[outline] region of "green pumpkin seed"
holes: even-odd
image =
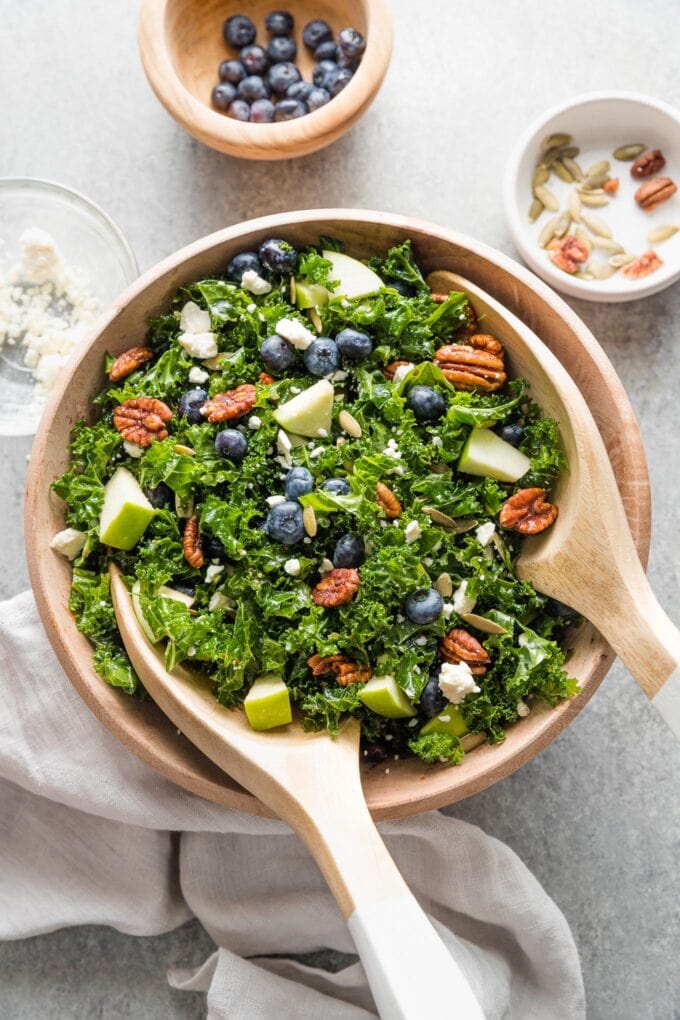
[[[662,225],[648,232],[647,239],[649,243],[658,243],[667,240],[680,230],[680,227],[672,225]]]
[[[558,200],[554,194],[544,185],[539,185],[534,188],[534,196],[540,200],[545,208],[556,213],[559,209],[560,205]]]
[[[553,133],[543,139],[540,146],[541,150],[545,150],[553,148],[559,148],[569,145],[572,140],[572,136],[566,133],[556,132],[558,133]]]
[[[362,435],[362,429],[360,425],[352,415],[347,410],[343,409],[338,416],[338,422],[340,426],[346,433],[355,438],[360,438]]]
[[[597,215],[583,211],[582,214],[582,220],[586,227],[595,235],[608,238],[612,238],[612,231],[608,224]]]
[[[627,265],[635,260],[636,256],[627,252],[623,252],[611,256],[608,261],[610,265],[616,269]]]
[[[604,195],[593,194],[583,190],[580,195],[581,202],[588,207],[603,207],[609,204],[609,199]]]
[[[443,598],[449,598],[453,592],[453,585],[451,577],[448,573],[442,573],[435,582],[435,588]]]
[[[479,521],[475,519],[454,519],[436,508],[430,507],[423,507],[423,512],[435,523],[440,525],[450,532],[460,534],[473,529],[479,525]]]
[[[600,236],[595,236],[592,241],[592,244],[595,248],[603,250],[613,254],[621,253],[625,250],[620,243],[612,239]]]
[[[580,222],[581,212],[581,199],[577,190],[573,189],[569,194],[567,201],[567,208],[572,218],[576,223]]]
[[[573,160],[580,152],[579,148],[575,146],[568,146],[566,147],[562,147],[560,151],[561,154],[560,157],[562,160],[569,159]]]
[[[482,632],[490,634],[495,634],[499,635],[508,633],[507,629],[502,627],[496,622],[474,613],[462,614],[462,619],[467,623]]]
[[[611,277],[616,272],[616,268],[608,262],[604,263],[588,264],[587,269],[593,276],[597,280],[605,280]]]
[[[539,218],[544,209],[542,202],[536,198],[534,198],[529,208],[528,215],[529,221],[533,223]]]
[[[570,223],[570,216],[568,211],[564,211],[559,214],[555,228],[555,237],[560,238],[566,235],[569,229]]]
[[[537,186],[544,184],[547,182],[550,176],[550,170],[545,164],[539,163],[536,167],[532,179],[532,191]]]
[[[610,168],[610,164],[608,160],[601,160],[591,165],[586,172],[586,177],[598,175],[609,172]]]
[[[545,249],[556,235],[556,231],[560,220],[560,216],[555,216],[546,223],[539,235],[538,240],[539,246]]]
[[[620,161],[631,161],[637,158],[641,153],[647,149],[647,145],[642,143],[631,143],[619,147],[613,151],[613,157]]]
[[[552,165],[552,169],[560,179],[567,183],[574,183],[574,178],[561,159],[556,159]]]
[[[310,505],[304,506],[303,515],[303,524],[306,532],[309,537],[315,537],[317,533],[317,522],[314,508]]]
[[[596,174],[588,174],[582,184],[582,189],[591,191],[602,188],[609,178],[607,170]]]
[[[583,180],[584,176],[582,169],[574,159],[568,156],[563,155],[560,160],[571,174],[575,181],[580,182]]]
[[[584,229],[581,226],[577,224],[574,230],[574,235],[580,243],[584,245],[589,253],[592,249],[592,244],[591,239]]]

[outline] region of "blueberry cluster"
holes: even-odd
[[[341,29],[334,41],[331,27],[319,18],[305,24],[302,34],[303,43],[316,59],[311,82],[304,81],[296,63],[297,45],[293,36],[294,18],[288,11],[273,11],[266,16],[265,25],[269,38],[266,48],[256,43],[256,26],[248,16],[241,14],[232,16],[225,21],[223,31],[225,42],[239,51],[239,57],[224,60],[219,67],[220,82],[212,89],[212,103],[214,108],[239,121],[258,123],[282,122],[303,116],[323,107],[348,84],[360,62],[366,46],[365,38],[354,28]]]

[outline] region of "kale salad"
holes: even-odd
[[[95,399],[97,421],[73,428],[70,468],[53,486],[65,503],[66,526],[51,546],[74,562],[70,610],[94,648],[94,665],[103,680],[131,694],[145,695],[120,639],[109,589],[109,563],[117,563],[127,581],[138,620],[149,641],[162,643],[168,671],[181,664],[209,675],[218,701],[229,708],[244,707],[252,727],[263,730],[288,723],[296,712],[306,728],[336,731],[345,716],[360,719],[364,761],[416,755],[428,763],[460,763],[468,745],[504,739],[505,729],[540,699],[552,705],[576,692],[559,642],[571,612],[515,576],[513,565],[523,539],[552,525],[559,510],[550,500],[551,487],[566,466],[556,422],[542,416],[521,378],[507,379],[502,339],[486,334],[464,292],[432,293],[413,257],[409,240],[365,262],[352,257],[332,238],[302,251],[275,237],[233,258],[222,274],[180,288],[166,314],[149,321],[146,337],[105,365],[107,383]]]

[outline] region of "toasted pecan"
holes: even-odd
[[[172,418],[172,412],[166,404],[154,398],[146,397],[140,397],[123,402],[113,410],[113,424],[126,441],[147,448],[155,439],[162,440],[168,437],[168,432],[164,424]]]
[[[360,579],[359,572],[352,568],[335,568],[330,571],[320,580],[312,591],[312,600],[318,605],[328,608],[347,604],[353,600],[360,586]]]
[[[129,349],[118,356],[109,369],[109,378],[112,382],[116,382],[126,377],[143,365],[153,359],[154,355],[154,351],[149,347],[143,347],[137,346]]]
[[[344,687],[351,683],[365,683],[373,676],[373,668],[367,665],[361,665],[348,659],[345,655],[341,654],[326,656],[315,654],[308,659],[308,663],[315,677],[327,675],[334,672],[338,684]]]
[[[487,334],[473,334],[465,342],[443,345],[435,354],[435,362],[449,381],[459,390],[489,393],[498,390],[505,384],[507,377],[505,370],[503,347],[495,337]]]
[[[241,418],[254,407],[257,399],[255,386],[251,384],[242,384],[234,389],[214,396],[207,401],[201,408],[201,412],[212,424]]]
[[[402,506],[399,500],[395,494],[388,486],[379,481],[376,486],[376,496],[378,504],[385,514],[388,519],[396,519],[402,514]]]
[[[492,660],[483,646],[476,638],[463,628],[456,627],[449,631],[441,640],[439,645],[440,653],[445,660],[452,664],[465,663],[470,667],[472,673],[476,675],[483,675]]]
[[[187,520],[183,534],[182,543],[184,557],[191,566],[197,569],[201,568],[205,563],[202,547],[202,542],[199,527],[199,519],[197,515],[193,515]]]
[[[520,490],[511,496],[502,506],[499,515],[499,522],[504,529],[516,531],[521,534],[531,535],[540,533],[552,525],[558,516],[558,507],[545,500],[546,493],[544,489],[535,487]]]

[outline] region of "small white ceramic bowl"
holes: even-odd
[[[600,302],[624,302],[644,297],[660,291],[680,278],[680,232],[664,242],[649,244],[647,234],[655,227],[667,224],[680,225],[680,191],[649,213],[638,208],[633,196],[640,183],[630,176],[631,162],[616,161],[612,155],[614,149],[629,143],[644,143],[648,149],[661,148],[667,164],[656,176],[667,176],[680,183],[680,113],[662,101],[639,94],[624,92],[599,92],[582,95],[546,112],[528,128],[519,140],[508,163],[504,184],[504,204],[513,241],[526,263],[547,282],[558,290],[573,297]],[[637,256],[653,248],[664,264],[648,276],[638,279],[627,278],[620,270],[607,280],[584,280],[571,276],[554,266],[547,252],[538,245],[538,236],[552,214],[545,210],[535,223],[529,222],[528,211],[531,200],[531,181],[542,139],[556,132],[569,133],[580,150],[577,160],[583,169],[602,159],[611,161],[611,175],[620,178],[619,191],[605,208],[588,209],[610,225],[615,239]],[[564,207],[570,186],[552,174],[548,185]],[[605,262],[609,253],[601,252],[596,256]]]

